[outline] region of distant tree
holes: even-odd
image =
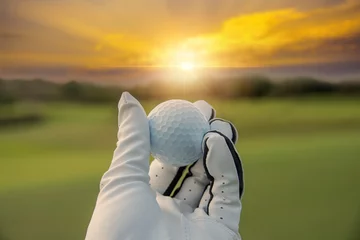
[[[336,89],[334,85],[329,82],[320,81],[316,79],[312,78],[302,77],[297,77],[299,78],[289,79],[278,83],[272,92],[272,95],[279,96],[294,96],[312,94],[316,93],[318,94],[334,92]]]
[[[87,103],[99,103],[116,102],[121,94],[122,89],[113,86],[109,87],[106,87],[93,84],[85,83],[80,83],[75,81],[71,81],[61,86],[61,92],[63,99],[67,100],[80,102]]]
[[[10,104],[14,103],[16,99],[15,98],[12,94],[7,88],[6,83],[4,80],[0,79],[0,104]]]
[[[63,97],[67,100],[77,100],[81,99],[82,89],[80,85],[80,84],[75,81],[71,81],[61,86],[61,92]]]
[[[273,87],[271,80],[265,77],[259,76],[250,76],[242,79],[236,84],[237,96],[239,97],[256,98],[263,97],[269,94],[269,93]]]
[[[343,81],[339,83],[336,86],[339,92],[339,93],[352,95],[357,94],[355,95],[360,95],[360,81]]]
[[[45,100],[54,100],[59,99],[59,84],[39,79],[29,80],[13,79],[15,80],[9,80],[5,81],[6,83],[6,88],[7,92],[11,94],[17,101],[23,100],[25,101],[30,100],[42,101]]]
[[[129,90],[133,96],[134,95],[137,99],[142,100],[146,100],[151,98],[151,93],[152,93],[149,86],[136,86]]]
[[[113,102],[118,100],[121,93],[120,89],[116,87],[105,87],[89,84],[80,84],[81,87],[80,100],[85,102],[94,103],[102,103]]]

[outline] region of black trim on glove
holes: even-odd
[[[239,196],[240,200],[243,194],[244,187],[243,174],[243,169],[240,157],[235,149],[234,145],[230,139],[220,132],[216,131],[210,131],[207,133],[216,133],[223,137],[230,151],[233,158],[237,173],[239,182]],[[208,169],[207,166],[206,161],[209,150],[208,146],[207,145],[208,138],[206,138],[204,142],[204,151],[203,162],[205,171],[210,181],[210,190],[209,188],[210,198],[208,204],[207,203],[206,213],[209,214],[209,207],[211,202],[213,198],[212,188],[213,188],[214,181],[214,177],[210,174]]]
[[[186,168],[186,166],[182,167],[180,167],[177,172],[173,179],[167,188],[163,195],[166,196],[170,196],[172,192],[176,186],[178,182],[182,176],[183,173]]]

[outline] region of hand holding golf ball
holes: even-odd
[[[153,109],[148,116],[149,121],[151,152],[153,157],[164,163],[176,166],[185,166],[193,163],[202,157],[202,141],[205,134],[211,129],[207,119],[193,103],[183,100],[170,100],[160,104]]]
[[[119,102],[118,127],[116,148],[109,168],[104,174],[100,183],[100,190],[90,224],[87,229],[86,240],[111,239],[146,239],[150,240],[169,239],[179,240],[185,238],[191,240],[205,239],[209,240],[222,239],[242,239],[238,233],[241,208],[241,198],[243,191],[243,178],[242,165],[234,144],[237,138],[236,128],[230,122],[220,119],[215,119],[215,110],[203,100],[192,103],[182,100],[171,100],[163,103],[156,107],[148,116],[139,102],[128,93],[123,93]],[[151,153],[155,158],[149,166],[149,157]],[[181,178],[186,169],[187,173]]]

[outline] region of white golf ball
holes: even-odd
[[[195,105],[190,102],[183,100],[170,100],[160,104],[153,109],[148,116],[149,122],[150,132],[151,152],[153,157],[164,163],[176,166],[185,166],[194,162],[202,157],[202,141],[205,134],[210,130],[210,126],[206,118]]]

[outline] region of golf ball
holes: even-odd
[[[210,126],[206,118],[195,105],[190,102],[183,100],[169,100],[158,105],[150,112],[148,116],[150,131],[151,154],[161,162],[175,166],[185,166],[194,162],[202,157],[202,141],[205,134],[210,130]]]

